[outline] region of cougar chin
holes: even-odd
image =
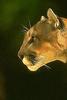
[[[25,56],[22,61],[27,67],[30,71],[36,71],[46,63],[43,62],[45,62],[43,58],[41,61],[41,59],[34,64],[32,64]]]

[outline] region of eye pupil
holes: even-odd
[[[30,43],[34,42],[34,36],[32,36],[29,42]]]
[[[32,36],[32,40],[34,43],[35,38],[36,37]]]
[[[29,42],[29,43],[33,43],[36,39],[36,37],[32,36]]]

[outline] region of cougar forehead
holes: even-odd
[[[35,30],[39,31],[39,33],[42,32],[41,34],[44,33],[45,34],[46,32],[46,34],[55,29],[54,25],[51,23],[50,24],[48,19],[44,20],[46,21],[40,21],[33,26]]]
[[[48,19],[45,20],[47,21],[40,21],[37,23],[32,27],[30,29],[26,34],[27,39],[29,40],[33,37],[36,37],[41,40],[40,42],[44,40],[51,40],[51,39],[50,36],[51,38],[50,34],[51,33],[51,35],[55,36],[57,35],[52,33],[54,31],[55,32],[57,30],[54,26],[54,25],[48,22]]]

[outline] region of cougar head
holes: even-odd
[[[56,60],[65,61],[63,56],[61,55],[63,50],[64,47],[65,49],[65,46],[63,44],[65,41],[61,34],[63,33],[64,25],[64,24],[61,18],[56,15],[52,10],[50,7],[47,12],[47,18],[46,18],[43,16],[42,15],[40,20],[41,21],[39,21],[28,30],[25,34],[24,41],[23,39],[23,44],[22,44],[18,53],[18,54],[19,57],[22,61],[27,67],[30,71],[35,71],[37,70],[44,65],[46,65],[48,63]]]

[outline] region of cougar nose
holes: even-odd
[[[22,61],[23,57],[23,53],[20,51],[18,51],[18,56]]]

